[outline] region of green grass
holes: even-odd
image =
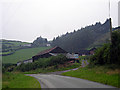
[[[16,46],[25,45],[26,44],[30,44],[26,42],[8,42],[14,44]]]
[[[43,50],[50,48],[51,47],[38,47],[36,48],[32,48],[22,49],[17,51],[13,54],[12,55],[4,56],[2,58],[2,62],[5,63],[11,63],[15,64],[19,61],[21,61],[32,58],[32,56],[36,55],[38,53]]]
[[[0,54],[9,54],[10,53],[10,51],[13,52],[14,50],[21,48],[21,45],[25,45],[25,44],[31,44],[27,42],[20,42],[20,41],[3,40],[2,42],[0,41],[0,45],[3,46],[3,48],[1,46],[0,49],[2,49],[2,51],[0,52]],[[6,49],[8,52],[4,52]],[[11,50],[12,50],[12,51]],[[2,52],[3,51],[3,52]]]
[[[89,80],[102,83],[109,85],[115,86],[116,87],[120,87],[118,82],[119,78],[119,72],[118,74],[119,70],[117,71],[118,70],[114,70],[106,69],[106,68],[101,66],[101,67],[90,68],[90,70],[88,67],[80,68],[79,69],[75,71],[71,71],[63,73],[62,74],[62,75],[75,77]]]
[[[18,46],[26,44],[31,44],[27,42],[14,41],[6,40],[2,40],[4,41],[0,42],[0,44],[8,45],[8,46],[12,44],[12,46]],[[5,44],[8,43],[10,44]]]
[[[38,80],[33,77],[24,75],[25,74],[17,73],[13,73],[7,72],[3,74],[3,77],[2,88],[7,88],[5,89],[10,88],[41,88],[40,83],[37,81]]]

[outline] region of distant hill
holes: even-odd
[[[111,20],[107,19],[105,23],[101,24],[102,23],[98,22],[94,25],[87,26],[84,28],[78,29],[76,32],[74,29],[74,32],[68,33],[68,32],[65,34],[61,36],[59,36],[55,38],[54,39],[52,42],[52,46],[59,46],[66,50],[66,51],[71,52],[77,52],[82,49],[86,49],[88,48],[101,46],[104,43],[106,43],[110,41],[110,33],[109,35],[110,31],[109,33],[110,29],[109,31],[110,24],[109,21]]]
[[[0,42],[0,54],[7,54],[12,53],[17,50],[31,45],[31,44],[27,42],[23,42],[19,41],[9,40],[1,39]]]

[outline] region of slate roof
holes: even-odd
[[[54,47],[40,52],[36,55],[34,56],[44,55],[42,54],[51,53],[68,53],[66,51],[61,48],[57,46]]]
[[[92,51],[96,50],[96,48],[95,48],[93,48],[89,50],[79,50],[78,54],[80,55],[84,54],[89,55],[91,50]]]

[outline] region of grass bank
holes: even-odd
[[[39,47],[35,48],[31,48],[23,49],[17,51],[13,54],[8,56],[3,56],[2,58],[2,62],[5,63],[10,63],[15,64],[19,61],[22,61],[28,59],[37,54],[37,53],[46,49],[49,49],[51,47]]]
[[[89,80],[102,83],[104,84],[111,85],[116,87],[120,87],[119,82],[120,84],[119,78],[120,72],[119,74],[120,70],[120,69],[116,69],[112,70],[114,69],[109,69],[104,66],[97,66],[93,68],[83,67],[85,68],[79,68],[79,69],[75,71],[71,71],[63,73],[62,74],[62,75],[75,77]]]
[[[41,88],[40,83],[37,81],[38,80],[33,77],[23,75],[25,74],[17,73],[13,73],[7,72],[3,74],[3,78],[2,85],[3,90],[6,89],[6,90],[10,88]]]

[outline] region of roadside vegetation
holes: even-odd
[[[32,48],[22,49],[17,51],[13,54],[8,56],[3,56],[2,58],[2,62],[5,63],[11,63],[15,64],[19,61],[23,61],[24,60],[29,59],[36,54],[41,51],[47,49],[51,48],[49,47],[35,47],[37,48]]]
[[[6,90],[10,88],[41,88],[40,83],[36,80],[38,79],[33,78],[35,77],[27,76],[26,75],[16,72],[12,73],[14,72],[5,72],[7,73],[3,73],[2,77],[3,75],[2,83],[2,87],[3,89],[1,90]]]
[[[28,74],[32,74],[45,73],[55,72],[60,71],[70,70],[71,69],[77,68],[81,65],[78,63],[71,63],[73,64],[68,63],[63,65],[58,65],[56,69],[56,66],[51,66],[44,68],[37,68],[36,70],[32,70],[23,72],[21,73]]]
[[[3,73],[8,72],[17,72],[25,74],[32,74],[45,73],[58,71],[62,71],[76,68],[80,67],[80,63],[68,63],[70,62],[63,64],[56,65],[58,66],[55,65],[46,67],[46,68],[43,67],[30,70],[22,71],[17,68],[22,68],[20,67],[21,66],[17,67],[13,64],[4,64],[3,69],[2,67],[2,71]],[[23,70],[25,70],[24,68]],[[22,67],[23,67],[23,66],[22,65]]]

